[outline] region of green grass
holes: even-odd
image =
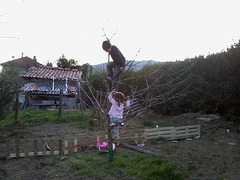
[[[149,127],[154,127],[154,122],[150,121],[144,120],[143,125]]]
[[[207,159],[207,154],[203,153],[199,153],[198,156],[198,158],[203,159]]]
[[[179,148],[179,146],[177,145],[171,145],[169,146],[163,147],[163,149],[167,152],[173,153],[177,151]]]
[[[169,117],[164,117],[166,118],[162,121],[160,122],[158,122],[159,127],[163,127],[176,126],[180,123],[178,122],[181,122],[181,119],[177,118],[173,116],[167,116]]]
[[[111,164],[108,160],[107,154],[103,153],[96,155],[86,155],[82,156],[68,157],[67,160],[58,165],[58,169],[59,171],[67,169],[69,172],[73,172],[74,176],[82,177],[84,179],[93,178],[93,179],[97,178],[101,178],[105,177],[107,179],[120,179],[119,177],[123,178],[132,179],[145,179],[152,180],[150,179],[175,180],[183,180],[187,173],[182,172],[175,163],[168,162],[161,157],[153,157],[145,154],[133,153],[115,152],[114,156],[114,160]]]
[[[95,127],[91,124],[87,123],[88,118],[95,118],[94,114],[91,110],[87,110],[83,112],[79,110],[75,111],[62,111],[62,115],[61,118],[58,118],[58,110],[52,110],[52,111],[30,108],[31,109],[27,109],[20,111],[19,112],[18,119],[18,123],[19,125],[26,124],[44,122],[50,122],[59,123],[64,122],[71,123],[76,126],[79,126],[83,128],[93,128]],[[14,113],[10,113],[5,119],[0,121],[0,129],[2,129],[8,127],[14,126]]]

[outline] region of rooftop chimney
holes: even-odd
[[[33,60],[36,61],[36,56],[33,56]]]
[[[22,53],[22,59],[23,57],[23,51]]]

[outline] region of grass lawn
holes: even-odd
[[[114,160],[111,164],[108,160],[107,154],[103,153],[100,153],[96,155],[88,155],[68,157],[65,161],[61,162],[57,167],[59,171],[65,171],[72,172],[72,178],[77,176],[85,179],[92,178],[94,179],[98,177],[99,178],[115,179],[119,178],[136,179],[148,179],[177,180],[181,180],[188,175],[178,169],[177,164],[164,160],[162,156],[154,157],[147,155],[138,153],[130,152],[117,152],[117,150],[114,154]]]

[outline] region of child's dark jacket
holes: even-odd
[[[113,62],[119,65],[121,65],[119,66],[125,68],[125,58],[120,51],[116,46],[112,45],[111,51],[109,53],[111,56],[113,60]]]

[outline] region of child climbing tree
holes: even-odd
[[[118,83],[119,89],[123,89],[127,92],[123,93],[131,98],[132,102],[135,98],[135,100],[142,103],[139,110],[131,109],[131,104],[127,112],[124,121],[126,122],[119,134],[120,138],[123,132],[123,130],[127,127],[148,109],[160,104],[168,103],[172,100],[179,98],[184,98],[186,94],[192,90],[189,81],[193,76],[185,76],[186,73],[191,67],[172,72],[174,68],[174,64],[171,65],[166,67],[161,65],[156,66],[152,69],[141,74],[135,73],[135,76],[128,76],[128,70],[123,71],[121,75]],[[92,109],[101,114],[101,125],[105,131],[108,135],[109,145],[109,149],[112,149],[112,144],[116,138],[112,136],[113,129],[110,125],[110,118],[108,113],[110,106],[108,99],[110,91],[108,82],[105,78],[105,74],[98,70],[96,74],[97,78],[101,77],[103,85],[105,83],[105,90],[100,90],[93,87],[93,79],[86,80],[84,84],[81,88],[82,95],[86,101],[82,102],[91,102],[85,104],[85,106]],[[111,161],[113,160],[113,156],[108,156]]]
[[[175,64],[173,63],[167,66],[165,65],[159,65],[149,71],[145,73],[129,77],[127,75],[133,65],[133,61],[126,65],[129,66],[128,69],[124,70],[119,77],[119,79],[116,85],[120,90],[124,88],[128,89],[127,95],[130,95],[130,99],[137,99],[137,101],[141,102],[141,108],[137,110],[137,114],[133,111],[127,111],[132,112],[130,116],[126,115],[125,120],[127,122],[124,128],[131,124],[139,116],[144,112],[150,108],[157,105],[162,104],[169,102],[174,99],[183,97],[191,90],[191,83],[187,83],[193,76],[185,76],[186,72],[193,66],[189,66],[184,69],[180,69],[173,72],[174,66]],[[86,100],[82,102],[91,102],[85,104],[85,106],[94,110],[101,114],[101,124],[108,136],[109,146],[109,160],[113,162],[113,156],[112,145],[116,137],[112,137],[112,132],[113,128],[109,125],[111,124],[110,117],[108,113],[110,108],[110,104],[108,100],[109,94],[112,93],[110,89],[109,82],[105,77],[106,77],[104,73],[97,69],[95,69],[97,72],[97,78],[101,77],[103,85],[105,83],[105,92],[101,90],[102,94],[99,94],[99,89],[95,89],[92,85],[92,79],[85,81],[84,89],[82,85],[81,88],[82,96]],[[104,97],[106,98],[98,98],[98,96]],[[81,94],[78,94],[79,99]],[[121,136],[121,131],[119,135]],[[131,104],[130,107],[131,110]]]

